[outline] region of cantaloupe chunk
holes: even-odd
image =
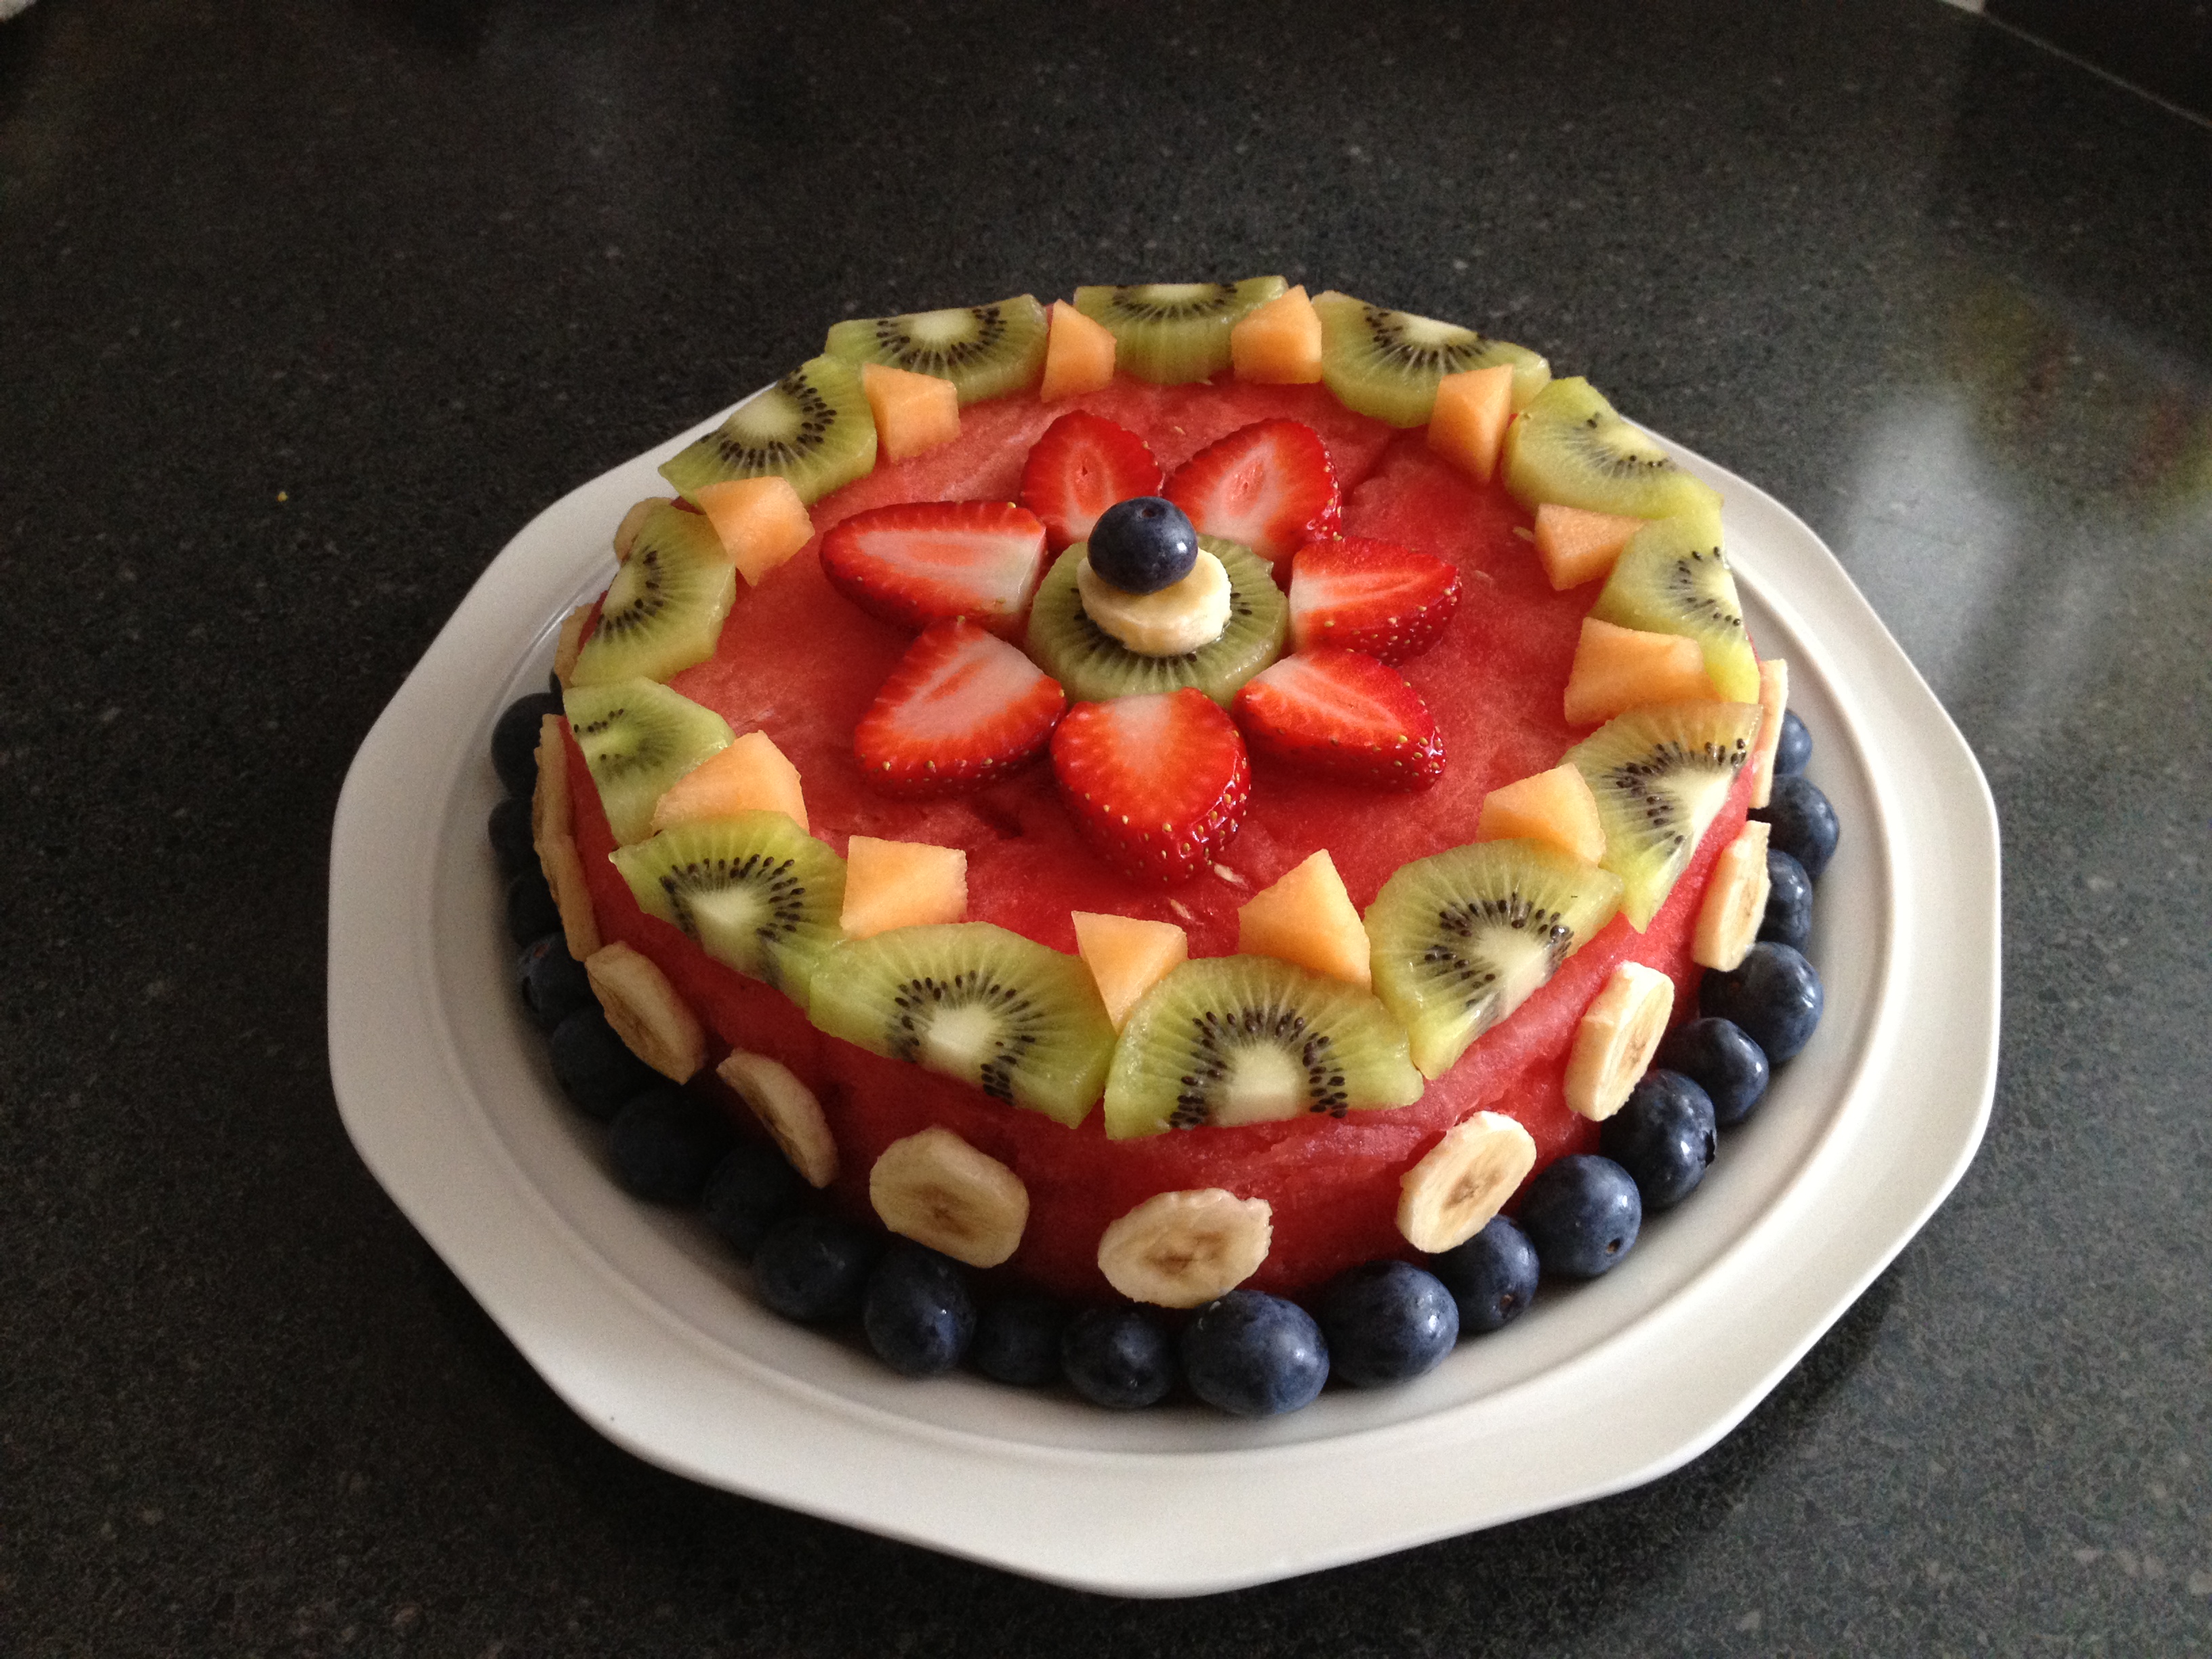
[[[1502,364],[1443,376],[1438,384],[1427,430],[1427,444],[1480,482],[1488,483],[1494,475],[1504,433],[1512,416],[1513,372],[1510,365]]]
[[[1771,800],[1774,774],[1774,763],[1788,699],[1788,672],[1786,661],[1778,658],[1759,662],[1759,703],[1762,709],[1762,721],[1751,758],[1753,777],[1750,803],[1753,808],[1765,807]]]
[[[1133,1007],[1153,985],[1188,958],[1188,935],[1182,928],[1174,924],[1115,915],[1073,912],[1079,952],[1093,975],[1111,1023],[1118,1032]]]
[[[967,855],[963,850],[921,843],[890,841],[855,835],[850,837],[847,852],[846,882],[840,927],[849,939],[865,939],[895,927],[959,921],[965,917],[967,904]]]
[[[1579,769],[1570,763],[1490,791],[1481,802],[1474,840],[1478,842],[1512,839],[1540,841],[1587,863],[1601,862],[1607,843],[1595,795]]]
[[[921,453],[958,437],[960,417],[957,386],[947,379],[870,362],[862,366],[862,386],[874,417],[879,453],[893,462]]]
[[[1255,308],[1233,325],[1231,334],[1231,362],[1236,380],[1249,383],[1290,385],[1318,383],[1322,378],[1322,331],[1320,317],[1302,284]]]
[[[1603,513],[1545,502],[1536,508],[1534,541],[1553,589],[1562,591],[1608,575],[1627,542],[1651,521],[1641,518]]]
[[[811,831],[800,779],[795,767],[763,731],[744,732],[683,776],[661,796],[653,810],[652,828],[655,833],[684,823],[754,810],[784,811],[804,831]]]
[[[1102,324],[1079,312],[1065,301],[1056,301],[1049,307],[1046,356],[1039,392],[1040,401],[1048,402],[1104,388],[1112,382],[1115,360],[1116,337]]]
[[[694,491],[696,500],[748,585],[757,585],[765,575],[795,555],[812,537],[813,530],[807,507],[788,480],[778,474],[710,483]]]
[[[1238,951],[1269,956],[1368,988],[1371,988],[1370,945],[1365,928],[1328,850],[1322,848],[1241,907],[1238,913]]]
[[[1623,628],[1593,617],[1585,617],[1565,691],[1564,716],[1571,726],[1597,725],[1630,708],[1652,704],[1718,699],[1719,694],[1706,670],[1703,647],[1687,637]]]

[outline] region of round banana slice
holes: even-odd
[[[1717,858],[1696,923],[1692,948],[1692,960],[1706,968],[1727,971],[1739,967],[1759,933],[1771,888],[1766,859],[1771,826],[1764,821],[1747,820],[1740,834]]]
[[[1570,1108],[1586,1118],[1601,1121],[1618,1111],[1644,1073],[1666,1030],[1674,994],[1671,977],[1643,963],[1622,963],[1588,1007],[1579,1024],[1565,1079],[1565,1097]]]
[[[1473,1237],[1500,1211],[1534,1166],[1537,1149],[1527,1129],[1510,1116],[1485,1111],[1451,1128],[1403,1177],[1396,1223],[1402,1236],[1416,1249],[1430,1255],[1449,1250]]]
[[[1077,567],[1077,588],[1083,610],[1093,623],[1133,653],[1152,657],[1178,656],[1198,649],[1220,637],[1231,617],[1231,590],[1227,571],[1217,556],[1200,549],[1193,568],[1179,580],[1157,592],[1139,595],[1115,587],[1097,575],[1086,557]]]
[[[783,1065],[765,1055],[734,1049],[716,1068],[717,1074],[744,1102],[769,1132],[795,1170],[816,1189],[828,1188],[839,1169],[837,1148],[823,1112],[814,1093]]]
[[[1028,1219],[1029,1200],[1024,1185],[1011,1169],[968,1144],[951,1130],[933,1126],[886,1146],[870,1172],[868,1194],[877,1214],[889,1230],[975,1267],[995,1267],[1008,1259],[1018,1246]]]
[[[656,510],[671,504],[671,497],[649,497],[639,501],[629,508],[618,524],[612,538],[612,546],[618,562],[626,562],[637,535],[645,520]]]
[[[1249,1277],[1265,1260],[1272,1241],[1272,1211],[1266,1200],[1241,1199],[1220,1188],[1158,1194],[1109,1225],[1100,1237],[1097,1264],[1112,1287],[1133,1301],[1170,1308],[1195,1308],[1226,1292]]]
[[[1762,710],[1762,721],[1749,762],[1753,775],[1750,805],[1755,809],[1770,805],[1774,775],[1774,764],[1788,700],[1788,667],[1785,660],[1771,658],[1759,663],[1759,701]]]
[[[641,1060],[679,1084],[689,1080],[705,1063],[704,1032],[701,1024],[653,961],[619,940],[605,945],[584,960],[587,977],[611,1027]]]

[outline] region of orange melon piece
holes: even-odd
[[[1489,483],[1494,474],[1506,428],[1512,416],[1513,373],[1510,365],[1499,365],[1445,375],[1437,383],[1436,397],[1427,428],[1427,444],[1480,483]]]
[[[879,452],[885,459],[896,461],[927,452],[959,436],[960,417],[957,387],[951,380],[872,362],[862,366],[862,385],[874,418]]]
[[[813,530],[808,509],[789,481],[778,474],[711,483],[695,491],[695,499],[749,586],[757,585],[769,572],[784,563],[811,539]]]
[[[1705,669],[1704,651],[1697,641],[1683,636],[1622,628],[1590,617],[1584,618],[1565,696],[1565,717],[1571,726],[1597,725],[1630,708],[1652,704],[1719,699],[1719,694]]]
[[[1546,502],[1536,508],[1534,539],[1544,568],[1553,588],[1559,592],[1608,575],[1626,543],[1651,521],[1641,518],[1603,513]]]
[[[1759,703],[1762,709],[1762,721],[1751,758],[1753,777],[1750,805],[1755,809],[1770,804],[1774,775],[1773,767],[1788,699],[1788,671],[1785,660],[1774,659],[1759,662]]]
[[[1116,345],[1115,335],[1102,324],[1079,312],[1065,301],[1056,301],[1049,307],[1046,356],[1039,393],[1040,401],[1048,402],[1105,388],[1113,380]]]
[[[1188,957],[1188,936],[1182,928],[1173,924],[1115,915],[1072,912],[1079,954],[1093,975],[1111,1023],[1118,1032],[1133,1007],[1152,987]]]
[[[1322,848],[1242,906],[1238,912],[1238,951],[1275,957],[1366,988],[1371,988],[1370,946],[1365,928],[1328,850]]]
[[[848,841],[841,928],[849,939],[865,939],[896,927],[962,921],[967,909],[967,855],[963,850],[921,843],[890,841],[854,835]]]
[[[1482,799],[1474,840],[1478,842],[1511,839],[1528,839],[1542,842],[1587,863],[1596,864],[1602,861],[1607,841],[1594,793],[1579,769],[1571,763],[1564,764],[1492,791]]]
[[[1322,378],[1322,324],[1304,288],[1300,284],[1255,308],[1233,325],[1230,338],[1234,377],[1240,381],[1260,384],[1299,385],[1318,383]]]
[[[754,810],[780,811],[791,817],[802,831],[811,833],[798,769],[763,731],[745,732],[684,775],[659,798],[653,809],[651,825],[654,833],[684,823]]]

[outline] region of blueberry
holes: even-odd
[[[533,941],[523,949],[516,960],[516,979],[526,1012],[542,1030],[550,1031],[577,1009],[598,1006],[582,964],[569,955],[564,935],[556,931]]]
[[[555,1027],[549,1040],[550,1058],[556,1080],[572,1103],[585,1115],[601,1122],[611,1119],[627,1101],[654,1086],[660,1076],[635,1055],[607,1022],[599,1006],[594,1003],[569,1013]]]
[[[750,1258],[773,1226],[793,1209],[807,1190],[806,1183],[777,1148],[758,1140],[739,1139],[715,1168],[701,1196],[708,1225],[735,1254]]]
[[[1741,1122],[1760,1100],[1770,1080],[1770,1066],[1765,1051],[1740,1027],[1726,1018],[1695,1018],[1668,1034],[1656,1054],[1654,1064],[1692,1079],[1704,1090],[1711,1103],[1715,1122],[1723,1127]]]
[[[1648,1069],[1620,1110],[1602,1124],[1601,1143],[1603,1152],[1626,1170],[1636,1183],[1644,1211],[1654,1213],[1674,1206],[1694,1191],[1717,1153],[1715,1109],[1705,1090],[1690,1078],[1668,1069]]]
[[[1812,881],[1799,861],[1789,854],[1771,848],[1767,854],[1770,894],[1757,938],[1786,945],[1802,952],[1809,940],[1812,925],[1814,890]]]
[[[873,1230],[838,1217],[804,1212],[787,1218],[771,1227],[753,1255],[756,1291],[763,1303],[780,1316],[799,1322],[817,1323],[848,1317],[860,1309],[870,1272],[882,1248],[882,1237]]]
[[[1321,1292],[1317,1311],[1336,1376],[1357,1388],[1383,1386],[1418,1377],[1440,1363],[1457,1341],[1460,1324],[1457,1304],[1449,1289],[1432,1273],[1401,1260],[1384,1259],[1361,1264],[1336,1277]]]
[[[1609,1270],[1632,1249],[1640,1229],[1643,1205],[1630,1173],[1607,1157],[1583,1154],[1562,1158],[1546,1168],[1530,1183],[1517,1216],[1547,1273],[1567,1278],[1593,1279]]]
[[[1789,945],[1769,941],[1754,943],[1738,968],[1726,972],[1707,971],[1702,978],[1699,994],[1700,1012],[1734,1022],[1760,1046],[1771,1064],[1782,1064],[1799,1053],[1812,1036],[1821,1018],[1824,999],[1820,976],[1802,954]]]
[[[1194,566],[1198,550],[1197,534],[1188,516],[1172,502],[1158,496],[1144,496],[1115,503],[1099,516],[1088,539],[1086,553],[1094,573],[1109,585],[1132,593],[1148,593],[1164,589],[1187,576]]]
[[[1069,1322],[1060,1339],[1061,1374],[1075,1390],[1094,1404],[1116,1411],[1139,1409],[1158,1403],[1172,1389],[1176,1374],[1174,1341],[1164,1323],[1154,1314],[1132,1305],[1085,1309]]]
[[[1315,1319],[1296,1304],[1255,1291],[1233,1290],[1205,1306],[1182,1331],[1180,1349],[1186,1379],[1200,1401],[1237,1417],[1258,1418],[1299,1410],[1317,1397],[1331,1370],[1331,1350]]]
[[[634,1196],[658,1203],[686,1204],[697,1200],[707,1181],[730,1147],[734,1133],[716,1107],[665,1081],[631,1098],[620,1108],[609,1127],[608,1152],[618,1182]]]
[[[1066,1308],[1054,1298],[1035,1292],[1014,1292],[988,1304],[981,1310],[968,1357],[968,1363],[988,1377],[1018,1387],[1040,1387],[1058,1380],[1061,1374],[1060,1357],[1061,1338],[1069,1318]]]
[[[508,796],[495,805],[488,817],[487,832],[502,874],[510,878],[521,872],[538,870],[532,825],[531,799],[526,796]]]
[[[539,871],[532,867],[516,873],[508,884],[504,899],[508,933],[514,943],[521,945],[562,927],[562,915],[549,884]]]
[[[1830,801],[1818,787],[1802,775],[1783,775],[1776,777],[1768,805],[1753,811],[1750,815],[1771,824],[1770,846],[1796,859],[1810,878],[1817,881],[1836,850],[1840,826]]]
[[[1467,1242],[1431,1259],[1430,1269],[1451,1294],[1457,1305],[1462,1332],[1473,1335],[1497,1331],[1524,1311],[1536,1292],[1540,1272],[1536,1251],[1520,1226],[1510,1218],[1498,1215]]]
[[[908,1240],[893,1240],[869,1277],[863,1301],[862,1326],[872,1349],[891,1369],[910,1377],[936,1376],[954,1367],[967,1351],[976,1330],[977,1315],[966,1268],[948,1257]]]
[[[1785,710],[1773,762],[1773,771],[1777,776],[1802,774],[1809,762],[1813,744],[1809,731],[1794,710]]]
[[[562,699],[546,691],[520,697],[502,712],[495,725],[490,744],[491,759],[504,786],[511,796],[528,796],[535,787],[537,770],[536,755],[544,714],[563,713]]]

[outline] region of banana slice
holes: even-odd
[[[537,781],[532,796],[532,817],[533,836],[542,855],[544,843],[550,836],[573,836],[573,815],[568,775],[568,748],[563,738],[564,717],[550,714],[542,717],[539,740],[536,751]]]
[[[1774,763],[1788,699],[1788,669],[1785,660],[1772,658],[1759,664],[1759,694],[1758,699],[1762,709],[1762,720],[1749,763],[1753,772],[1750,804],[1754,809],[1766,806],[1770,803],[1774,775]]]
[[[1748,820],[1741,833],[1716,860],[1696,924],[1692,949],[1692,959],[1702,966],[1726,972],[1740,966],[1759,932],[1771,891],[1767,855],[1771,825],[1762,821]]]
[[[1397,1224],[1401,1235],[1416,1249],[1430,1255],[1449,1250],[1473,1237],[1500,1211],[1533,1168],[1537,1150],[1527,1129],[1510,1116],[1485,1111],[1478,1113],[1453,1128],[1402,1177]]]
[[[557,637],[553,672],[564,688],[568,684],[583,643],[583,630],[591,615],[592,606],[587,604],[576,606],[564,618]]]
[[[813,1092],[782,1064],[767,1056],[734,1049],[716,1068],[717,1076],[734,1091],[764,1126],[794,1169],[816,1189],[828,1188],[839,1169],[837,1148],[822,1109]]]
[[[538,751],[538,777],[532,805],[533,838],[541,869],[554,894],[568,953],[578,961],[586,960],[600,948],[602,943],[580,854],[573,839],[573,819],[568,780],[568,748],[562,738],[561,717],[549,714],[543,719]]]
[[[1200,549],[1193,568],[1182,580],[1152,593],[1133,594],[1111,586],[1096,574],[1086,557],[1077,565],[1077,588],[1082,608],[1091,621],[1132,652],[1157,658],[1182,655],[1212,642],[1221,635],[1231,616],[1231,588],[1225,568],[1215,556]]]
[[[1250,1276],[1266,1259],[1272,1240],[1272,1211],[1266,1200],[1241,1199],[1222,1188],[1169,1192],[1154,1196],[1107,1226],[1097,1253],[1099,1268],[1115,1289],[1132,1300],[1170,1308],[1197,1307],[1228,1291]]]
[[[1570,1108],[1586,1118],[1601,1122],[1618,1111],[1644,1073],[1667,1028],[1674,994],[1671,977],[1643,963],[1622,963],[1586,1010],[1580,1024],[1566,1073],[1565,1097]]]
[[[1012,1170],[942,1127],[932,1127],[886,1146],[869,1173],[869,1196],[878,1216],[890,1231],[977,1268],[997,1266],[1009,1258],[1019,1244],[1028,1218],[1029,1200],[1025,1187]]]
[[[639,501],[629,508],[617,527],[612,538],[612,546],[618,562],[626,562],[639,531],[647,519],[656,510],[672,504],[672,497],[649,497]]]
[[[605,945],[584,960],[587,977],[611,1027],[641,1060],[679,1084],[689,1080],[705,1064],[704,1033],[698,1018],[678,995],[661,969],[649,958],[619,940]]]

